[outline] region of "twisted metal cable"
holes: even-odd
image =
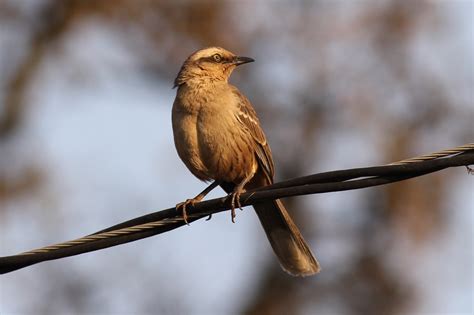
[[[469,143],[458,147],[404,160],[384,166],[350,169],[316,174],[298,178],[274,184],[242,195],[242,206],[246,206],[259,201],[308,194],[320,193],[362,188],[386,184],[434,172],[449,167],[474,165],[474,143]],[[87,236],[73,240],[32,250],[12,256],[0,257],[0,274],[9,272],[44,261],[66,257],[122,244],[168,231],[186,224],[175,208],[170,208],[124,222]],[[188,222],[193,222],[214,213],[230,209],[226,197],[201,202],[188,210]]]
[[[430,160],[441,158],[465,152],[470,150],[474,150],[474,143],[467,143],[469,144],[462,145],[454,148],[441,151],[428,154],[399,161],[388,164],[389,165],[397,165],[413,163]]]
[[[40,253],[44,253],[65,248],[88,243],[103,239],[106,239],[130,234],[138,232],[141,232],[155,228],[175,223],[179,223],[184,222],[183,218],[181,216],[173,218],[165,218],[161,220],[146,223],[133,226],[105,232],[94,234],[76,239],[32,250],[18,254],[19,255],[32,255]],[[191,219],[195,219],[202,216],[193,214],[188,216]]]

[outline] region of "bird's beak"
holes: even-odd
[[[247,57],[240,56],[236,56],[235,58],[234,56],[233,64],[238,66],[246,63],[254,62],[255,60],[251,58]]]

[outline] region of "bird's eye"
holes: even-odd
[[[222,61],[222,56],[219,54],[214,54],[212,57],[215,62],[219,62],[218,63]]]

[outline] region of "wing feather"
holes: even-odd
[[[237,120],[241,123],[243,127],[252,137],[255,142],[256,154],[260,165],[270,183],[273,183],[274,169],[274,165],[270,148],[268,144],[264,133],[260,125],[260,123],[256,113],[250,102],[238,89],[234,87],[233,92],[236,96],[238,100],[238,109],[236,116]]]

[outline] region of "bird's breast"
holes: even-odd
[[[204,95],[198,91],[187,91],[186,95],[177,96],[173,109],[173,128],[176,147],[179,155],[190,171],[197,177],[203,180],[211,179],[232,182],[239,182],[250,173],[254,172],[257,164],[251,137],[242,128],[236,117],[237,108],[231,93],[204,93]]]

